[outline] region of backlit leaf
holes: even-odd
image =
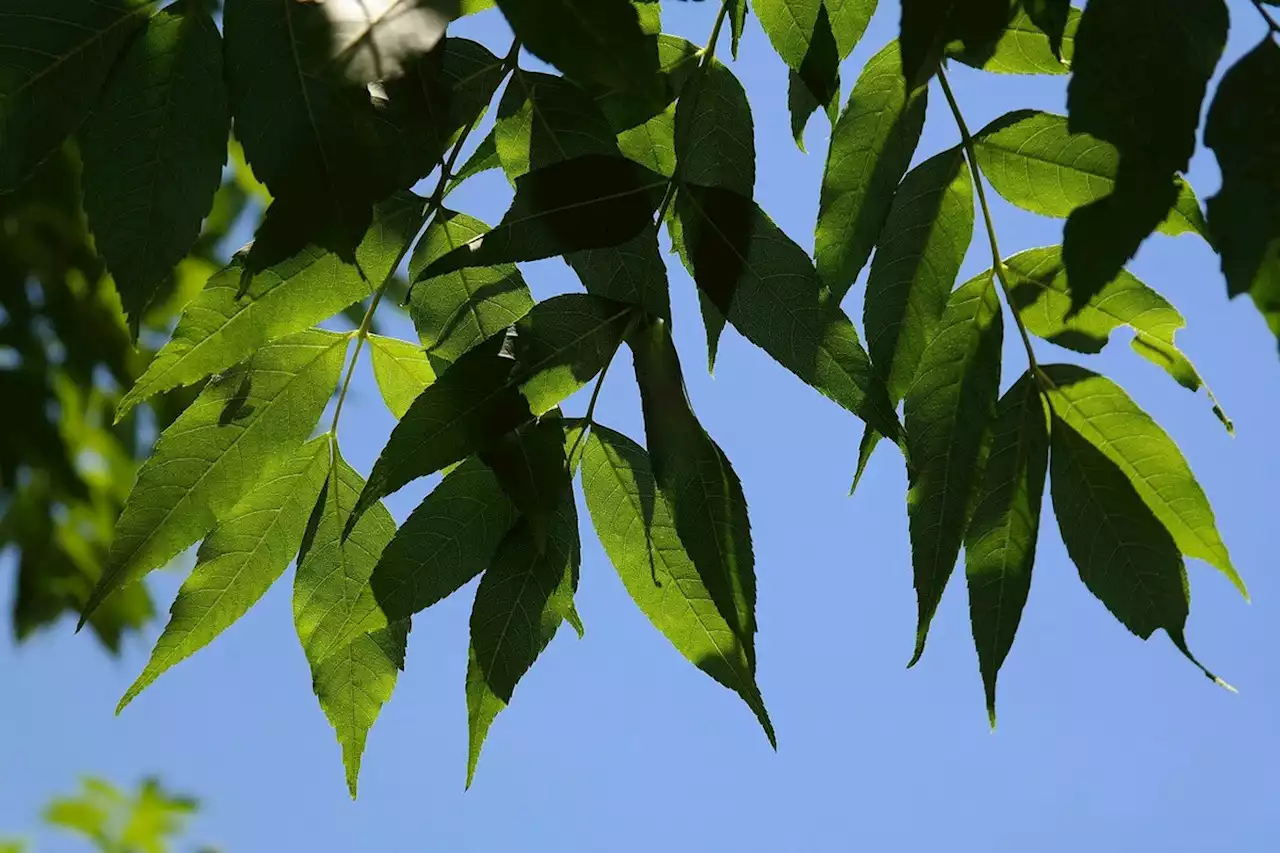
[[[792,136],[800,150],[804,151],[803,135],[809,119],[816,110],[823,109],[833,124],[838,116],[840,99],[839,55],[826,7],[820,9],[807,52],[798,70],[790,70],[788,76],[788,108],[790,113]]]
[[[656,226],[649,225],[629,240],[617,246],[579,251],[565,257],[589,293],[617,301],[636,305],[648,314],[670,319],[669,287],[666,267],[659,250]]]
[[[677,105],[675,117],[675,151],[682,181],[703,186],[722,187],[749,198],[753,195],[756,173],[754,131],[749,103],[742,85],[728,68],[716,61],[706,66],[685,91]]]
[[[405,76],[412,62],[429,52],[443,38],[446,24],[460,13],[459,0],[326,0],[318,5],[327,17],[334,67],[353,82],[364,84]]]
[[[1070,63],[1074,53],[1075,32],[1079,24],[1080,12],[1069,5],[1069,0],[1022,0],[1011,21],[992,43],[967,47],[957,43],[948,50],[951,58],[989,72],[1007,74],[1039,74],[1064,75],[1070,71]],[[1062,26],[1053,25],[1056,35],[1037,23],[1035,15],[1056,16],[1059,9],[1049,9],[1055,5],[1061,10]],[[1032,7],[1045,9],[1032,15]]]
[[[823,0],[754,0],[751,4],[765,32],[777,53],[792,70],[799,70],[810,44],[819,14],[823,7]]]
[[[494,130],[489,132],[475,149],[462,166],[458,168],[450,180],[445,194],[446,196],[469,178],[486,171],[502,168],[502,163],[497,150]]]
[[[903,77],[915,85],[923,85],[935,73],[945,48],[957,42],[981,63],[984,55],[991,50],[1013,16],[1015,8],[1015,0],[902,0],[900,31]]]
[[[908,500],[913,566],[919,609],[916,646],[910,665],[918,661],[924,649],[928,629],[956,561],[972,506],[971,501],[999,392],[1002,334],[1001,310],[992,277],[988,271],[965,284],[951,295],[936,333],[922,357],[918,375],[904,402],[907,443],[914,469]]]
[[[397,419],[402,418],[415,398],[434,381],[436,374],[421,346],[405,341],[374,334],[369,334],[368,341],[374,376],[384,401],[388,408]]]
[[[521,70],[514,75],[499,104],[494,134],[498,156],[508,177],[513,181],[531,171],[585,155],[616,155],[619,147],[614,132],[588,91],[570,79],[553,75]]]
[[[1071,5],[1071,0],[1022,0],[1021,5],[1025,13],[1037,27],[1049,37],[1051,50],[1055,57],[1066,59],[1066,51],[1063,45],[1067,28],[1077,15]]]

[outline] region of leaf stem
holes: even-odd
[[[1276,34],[1280,34],[1280,22],[1268,11],[1260,0],[1252,0],[1259,13],[1263,17],[1272,33]]]
[[[1006,268],[1003,262],[971,134],[961,112],[944,70],[941,66],[938,71],[939,81],[962,138],[962,144],[983,217],[992,255],[993,271],[1004,293],[1005,299],[1020,334],[1029,362],[1029,368],[1039,383],[1041,374],[1029,334],[1013,301]]]

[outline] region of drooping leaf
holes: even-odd
[[[901,430],[883,384],[878,378],[851,322],[819,279],[807,254],[778,228],[753,202],[725,189],[686,186],[677,194],[676,207],[681,224],[680,232],[698,287],[739,332],[812,387],[895,440]]]
[[[293,250],[281,244],[279,252],[267,245],[260,246],[260,266],[250,269],[243,254],[209,280],[202,292],[186,307],[172,336],[118,406],[117,419],[123,418],[135,405],[161,392],[192,383],[238,364],[269,343],[319,323],[370,294],[395,270],[421,223],[422,200],[410,193],[398,193],[376,206],[374,220],[351,259],[344,259],[315,241]],[[261,231],[271,233],[269,210]]]
[[[364,484],[362,477],[344,461],[333,443],[329,477],[316,504],[295,579],[293,602],[294,625],[311,669],[314,691],[341,744],[348,787],[353,798],[367,735],[383,704],[389,699],[404,658],[410,620],[389,621],[374,596],[369,580],[380,555],[395,534],[395,523],[381,502],[369,508],[344,536],[351,509]]]
[[[484,223],[472,217],[441,208],[416,246],[409,263],[410,279],[418,282],[410,294],[409,311],[431,364],[440,372],[473,347],[503,330],[528,313],[534,302],[526,283],[513,263],[459,269],[434,278],[418,280],[422,270],[467,242],[490,231]]]
[[[1280,85],[1280,47],[1270,35],[1225,74],[1209,112],[1204,141],[1216,153],[1223,178],[1221,191],[1208,201],[1210,221],[1222,258],[1222,268],[1231,297],[1248,291],[1272,332],[1280,338],[1280,107],[1271,95]]]
[[[918,375],[905,400],[906,441],[915,470],[908,497],[913,568],[919,608],[916,646],[910,665],[918,661],[924,649],[928,629],[956,561],[972,507],[971,501],[999,392],[1002,334],[1001,309],[991,273],[985,272],[953,292],[935,334],[921,360]]]
[[[1119,167],[1119,157],[1115,147],[1087,134],[1069,132],[1065,117],[1029,110],[1017,110],[995,120],[976,135],[974,141],[979,167],[997,192],[1012,204],[1026,210],[1048,216],[1065,218],[1078,208],[1107,197],[1115,189]],[[1156,229],[1166,234],[1196,233],[1209,240],[1209,232],[1198,202],[1189,184],[1176,177],[1177,195],[1172,208]]]
[[[1228,19],[1223,0],[1091,0],[1082,16],[1077,35],[1073,72],[1068,90],[1068,129],[1074,133],[1086,133],[1114,145],[1120,158],[1111,194],[1071,213],[1064,232],[1063,251],[1075,305],[1083,305],[1132,258],[1142,241],[1165,219],[1179,196],[1175,175],[1187,169],[1194,149],[1202,99],[1226,41]]]
[[[413,62],[428,53],[443,38],[446,24],[462,11],[458,0],[325,0],[318,4],[327,17],[333,68],[354,83],[365,84],[402,77],[408,73]]]
[[[421,346],[406,341],[370,333],[368,340],[374,376],[384,401],[391,412],[397,419],[402,418],[415,398],[435,380],[436,373]]]
[[[850,498],[855,494],[872,456],[882,436],[871,427],[865,426],[859,445],[857,462],[853,481],[850,488],[849,494]]]
[[[726,188],[748,198],[753,195],[756,175],[754,128],[745,90],[732,72],[722,64],[713,61],[705,67],[683,94],[676,107],[674,141],[681,181],[702,186]]]
[[[0,84],[0,194],[12,192],[83,122],[92,109],[120,51],[135,32],[145,24],[153,6],[144,0],[104,0],[90,4],[79,0],[8,0],[0,11],[0,27],[6,35],[0,46],[0,68],[5,69]]]
[[[529,172],[586,155],[615,155],[619,153],[614,131],[587,90],[570,79],[553,75],[521,70],[514,75],[499,104],[494,134],[498,156],[509,179],[514,181]]]
[[[731,32],[731,55],[736,60],[738,56],[738,49],[745,26],[748,9],[748,0],[724,0],[728,5],[728,16]]]
[[[992,48],[1014,15],[1015,0],[902,0],[899,38],[902,48],[902,69],[904,78],[915,85],[922,85],[934,74],[947,46],[957,42],[972,56],[979,57]]]
[[[1107,454],[1066,422],[1055,417],[1051,431],[1051,490],[1057,523],[1065,545],[1086,586],[1128,630],[1145,640],[1163,627],[1178,648],[1199,667],[1186,646],[1184,628],[1189,609],[1188,582],[1181,554],[1170,534],[1136,492],[1130,480]]]
[[[308,437],[337,383],[349,336],[317,330],[310,330],[261,347],[246,365],[210,381],[195,402],[162,433],[150,458],[143,465],[116,526],[110,555],[102,576],[85,609],[83,620],[112,592],[163,565],[214,528],[257,481],[269,460],[289,456]]]
[[[1102,376],[1075,365],[1058,364],[1042,367],[1042,373],[1050,384],[1049,400],[1055,416],[1100,450],[1129,479],[1137,493],[1170,534],[1184,555],[1201,559],[1223,572],[1243,595],[1248,595],[1217,529],[1213,510],[1176,444],[1119,386]]]
[[[826,5],[820,8],[808,49],[799,69],[788,71],[788,104],[793,138],[800,150],[804,151],[803,135],[809,119],[816,110],[823,109],[833,125],[839,115],[840,88],[839,68],[841,57],[838,51]]]
[[[750,671],[754,673],[755,598],[756,590],[750,528],[746,502],[741,485],[726,456],[700,424],[688,401],[678,358],[667,324],[657,320],[633,334],[631,341],[645,422],[647,443],[657,484],[670,503],[675,529],[716,609],[727,624],[746,658]]]
[[[665,494],[658,489],[647,451],[623,435],[596,424],[588,436],[583,461],[583,488],[588,509],[600,540],[633,601],[683,656],[725,687],[735,691],[754,712],[772,743],[776,740],[748,658],[729,622],[719,613],[676,529],[673,510]]]
[[[195,5],[170,8],[157,13],[125,51],[80,139],[84,163],[84,205],[98,250],[107,262],[127,316],[135,326],[165,279],[194,244],[220,182],[230,124],[227,94],[223,79],[221,38],[210,16]]]
[[[1034,376],[1027,372],[1000,398],[991,430],[989,455],[974,498],[974,511],[963,536],[972,630],[980,664],[990,722],[995,725],[996,677],[1014,641],[1031,581],[1049,453],[1048,419],[1042,394]]]
[[[1175,333],[1186,324],[1181,314],[1161,296],[1125,270],[1073,314],[1071,298],[1059,247],[1046,247],[1024,251],[1004,261],[1012,286],[1010,297],[1027,330],[1033,334],[1077,352],[1097,353],[1109,342],[1111,332],[1122,325],[1134,331],[1132,346],[1137,353],[1163,369],[1180,384],[1194,392],[1204,384],[1193,364],[1174,344]],[[1215,413],[1230,430],[1231,424],[1214,399]]]
[[[650,225],[667,183],[667,179],[629,160],[617,156],[586,155],[532,171],[517,180],[514,201],[499,225],[432,262],[419,272],[415,282],[466,268],[529,261],[583,250],[621,245]]]
[[[403,619],[431,606],[459,589],[487,567],[498,545],[517,518],[515,508],[490,469],[478,459],[469,459],[450,472],[408,517],[384,551],[371,577],[371,585],[379,605],[390,621]]]
[[[171,617],[154,648],[145,669],[120,700],[118,712],[168,669],[207,645],[248,611],[284,572],[299,550],[310,515],[330,470],[329,441],[322,436],[307,443],[287,459],[276,460],[266,475],[221,521],[199,548],[196,566],[181,587],[171,609]]]
[[[579,251],[565,256],[567,261],[589,293],[617,301],[636,305],[648,314],[669,319],[671,315],[667,271],[659,250],[657,228],[650,224],[629,240],[617,246]]]
[[[656,36],[643,30],[635,5],[626,0],[498,0],[498,5],[524,47],[541,59],[555,66],[567,76],[581,83],[592,83],[650,94],[658,87],[658,64]]]
[[[967,46],[957,43],[949,46],[948,53],[950,57],[965,64],[993,73],[1063,75],[1068,73],[1074,52],[1075,32],[1079,24],[1080,12],[1069,5],[1069,0],[1021,0],[1012,19],[991,43]],[[1036,17],[1044,15],[1053,19],[1048,30]],[[1061,14],[1061,24],[1056,17]]]
[[[502,541],[478,587],[470,621],[471,645],[466,688],[470,736],[467,783],[471,782],[483,744],[495,716],[510,703],[516,685],[553,638],[560,624],[574,614],[573,595],[576,589],[580,554],[576,508],[571,496],[562,503],[549,530],[545,548],[539,548],[528,521],[519,520]]]
[[[536,545],[544,547],[548,520],[557,513],[564,500],[571,499],[572,472],[568,456],[571,446],[568,442],[565,423],[558,410],[553,410],[542,417],[498,438],[480,450],[479,457],[490,469],[518,512],[529,523]]]
[[[461,460],[506,433],[551,410],[598,373],[612,357],[633,315],[632,307],[584,294],[565,294],[541,302],[515,324],[513,334],[499,333],[461,357],[416,399],[392,433],[371,474],[353,516],[358,517],[364,508],[409,482]]]
[[[962,148],[955,148],[935,156],[910,171],[902,181],[881,232],[868,279],[863,319],[869,353],[875,369],[886,385],[891,404],[903,398],[914,379],[920,360],[941,318],[972,238],[974,215],[971,177]]]
[[[815,241],[815,257],[819,274],[838,302],[845,296],[869,258],[885,224],[899,182],[911,162],[923,126],[928,90],[922,87],[909,94],[902,78],[900,56],[896,41],[891,43],[867,62],[832,133],[830,147],[823,176]]]

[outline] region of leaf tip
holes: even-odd
[[[1216,676],[1211,676],[1215,684],[1229,692],[1238,695],[1239,691],[1232,685],[1221,678]]]

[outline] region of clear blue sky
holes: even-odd
[[[1179,440],[1217,510],[1220,526],[1255,600],[1247,605],[1221,576],[1201,563],[1189,565],[1194,597],[1188,636],[1197,655],[1241,690],[1234,696],[1209,684],[1160,633],[1146,644],[1131,636],[1084,590],[1059,541],[1047,500],[1033,587],[1019,638],[1000,678],[999,731],[988,731],[962,578],[953,576],[922,662],[908,673],[915,619],[901,458],[882,449],[855,499],[846,497],[861,424],[728,331],[714,380],[704,372],[703,336],[693,285],[677,263],[670,271],[677,332],[694,406],[736,466],[751,506],[759,588],[759,677],[780,738],[775,755],[742,702],[687,664],[633,607],[583,516],[583,563],[579,607],[588,631],[583,641],[563,629],[493,727],[474,787],[464,794],[466,723],[463,686],[472,585],[415,619],[406,672],[369,740],[357,803],[346,794],[337,744],[315,701],[291,621],[288,578],[213,645],[160,679],[118,719],[113,706],[145,661],[160,624],[113,661],[67,620],[19,648],[0,638],[0,834],[29,828],[40,805],[88,771],[127,783],[151,773],[206,800],[196,835],[229,851],[687,850],[691,851],[980,850],[1268,851],[1280,849],[1280,595],[1272,542],[1280,458],[1272,438],[1280,413],[1280,360],[1258,314],[1244,300],[1228,303],[1213,253],[1194,236],[1151,238],[1132,268],[1194,319],[1179,339],[1239,427],[1229,439],[1202,396],[1192,396],[1118,340],[1090,364],[1122,382]],[[810,248],[828,128],[819,116],[809,126],[807,156],[794,149],[785,115],[785,70],[753,20],[735,65],[755,107],[760,203],[791,236]],[[1024,105],[1064,111],[1062,80],[996,78],[957,68],[952,81],[972,127]],[[391,426],[365,363],[343,423],[342,448],[351,462],[367,473]],[[1060,241],[1060,223],[1011,210],[996,198],[999,236],[1006,253]],[[611,373],[597,414],[602,422],[642,437],[638,398],[626,366]],[[507,201],[505,179],[490,172],[451,199],[457,207],[495,222]],[[713,3],[663,3],[666,29],[703,43],[714,13]],[[858,67],[896,32],[897,3],[886,0],[846,70],[845,93]],[[955,129],[940,96],[931,105],[920,158],[957,142]],[[527,275],[539,298],[578,286],[559,260],[533,265]],[[1249,48],[1262,33],[1252,9],[1236,1],[1229,58]],[[490,12],[457,28],[499,49],[508,41],[500,20]],[[1190,175],[1203,200],[1218,186],[1213,155],[1201,152]],[[181,577],[172,571],[150,582],[165,610]],[[424,491],[421,483],[389,501],[402,520]],[[1024,357],[1009,333],[1005,384],[1019,373]],[[0,605],[8,607],[14,565],[0,562]],[[990,264],[981,240],[971,250],[964,277]],[[82,849],[52,835],[41,839],[44,852]],[[1078,358],[1038,342],[1043,362]],[[846,309],[861,316],[856,290]]]

